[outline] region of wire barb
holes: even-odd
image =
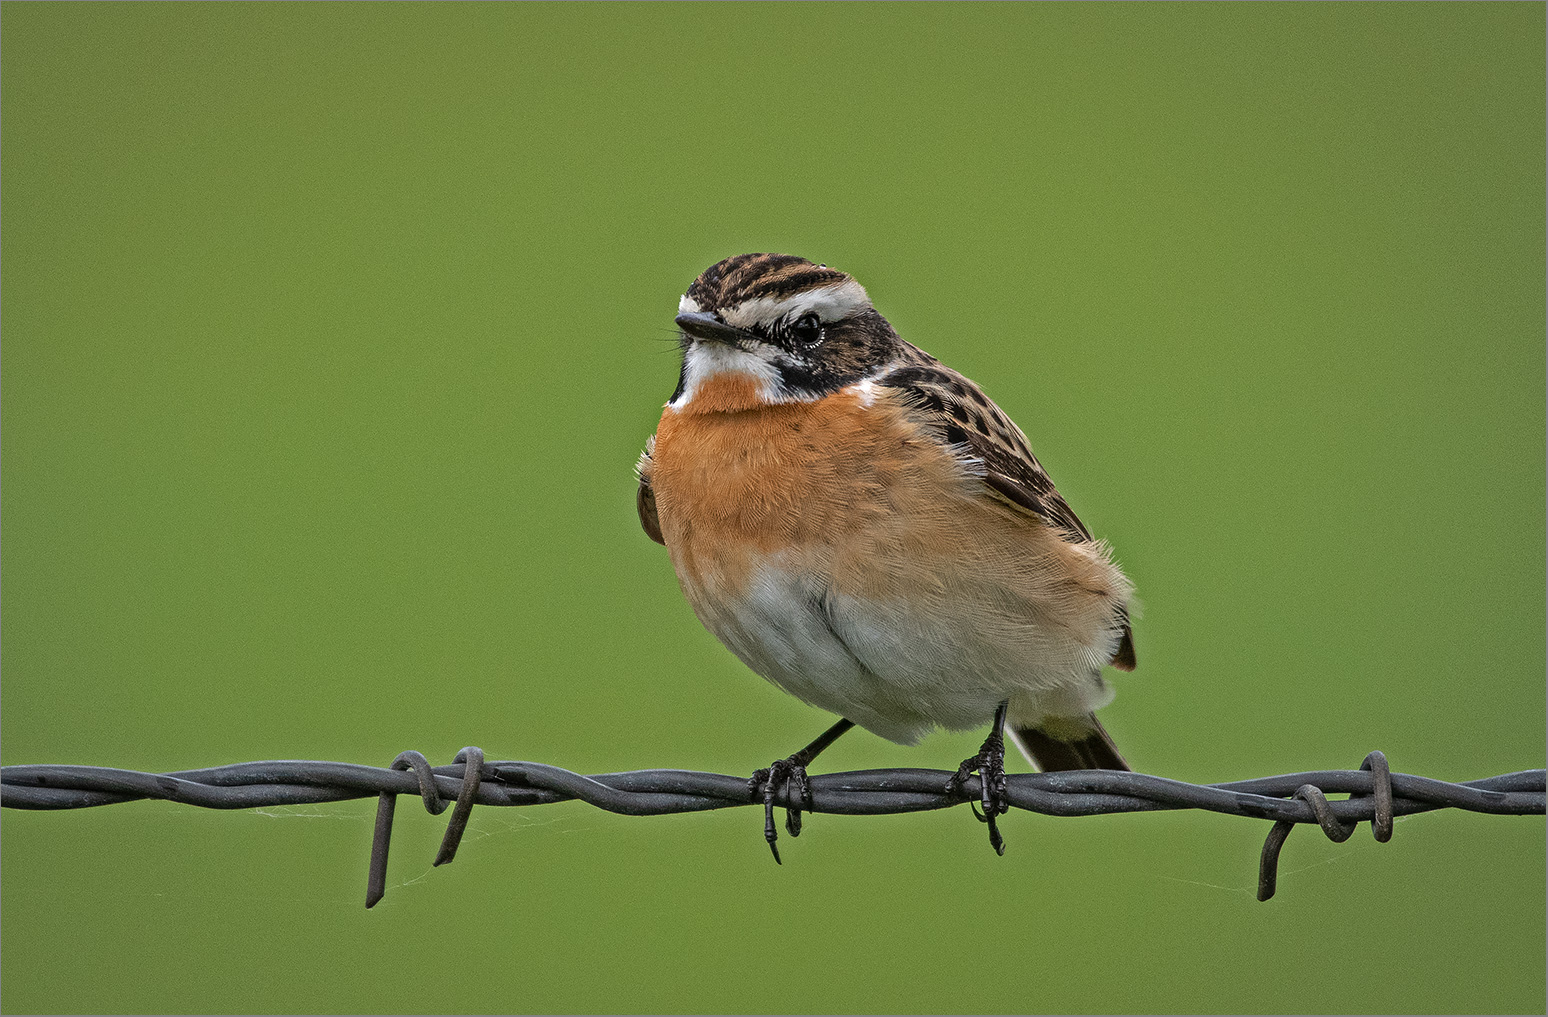
[[[459,751],[453,762],[465,764],[462,788],[458,795],[452,817],[448,824],[441,846],[433,865],[440,866],[453,860],[468,823],[475,797],[480,786],[484,761],[483,751],[477,747],[469,746]]]
[[[660,815],[764,804],[763,794],[750,795],[747,778],[683,770],[647,770],[586,776],[545,764],[518,761],[488,762],[479,748],[468,746],[448,765],[433,768],[420,752],[404,751],[386,768],[323,761],[267,761],[161,774],[76,765],[19,765],[0,768],[0,807],[40,810],[71,809],[151,799],[217,809],[243,809],[378,797],[368,878],[367,908],[380,901],[385,891],[388,852],[397,795],[417,793],[432,816],[456,802],[434,864],[454,859],[474,806],[530,806],[577,800],[622,815]],[[1006,774],[1001,802],[1023,810],[1054,816],[1084,816],[1193,808],[1273,822],[1260,856],[1258,898],[1266,901],[1275,894],[1280,849],[1297,824],[1315,824],[1335,842],[1347,840],[1358,823],[1369,821],[1376,841],[1390,841],[1395,817],[1448,808],[1493,815],[1544,815],[1546,771],[1537,769],[1459,783],[1391,772],[1384,754],[1372,751],[1357,770],[1317,771],[1203,786],[1139,773],[1102,770]],[[784,780],[774,791],[774,806],[835,815],[886,815],[947,808],[982,797],[972,778],[954,792],[946,790],[950,772],[925,769],[889,769],[810,775],[804,785]]]
[[[1371,820],[1373,836],[1381,844],[1391,840],[1394,822],[1392,776],[1384,753],[1378,750],[1368,753],[1359,770],[1371,773],[1373,806]],[[1342,822],[1334,815],[1331,805],[1320,788],[1310,783],[1298,787],[1292,797],[1304,802],[1311,808],[1315,821],[1329,839],[1336,843],[1343,843],[1353,834],[1358,822]],[[1277,890],[1277,867],[1279,855],[1284,843],[1297,824],[1295,820],[1280,820],[1269,832],[1261,852],[1258,897],[1259,902],[1270,900]],[[1351,794],[1351,802],[1367,795]]]

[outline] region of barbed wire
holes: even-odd
[[[434,865],[454,859],[473,806],[532,806],[575,800],[621,815],[660,815],[764,804],[764,794],[746,778],[705,772],[661,769],[587,775],[544,764],[522,761],[487,762],[481,749],[468,746],[450,764],[433,768],[420,752],[403,751],[388,768],[324,761],[264,761],[161,774],[79,765],[16,765],[0,768],[0,807],[40,810],[73,809],[152,799],[216,809],[241,809],[331,802],[378,796],[366,904],[369,909],[383,897],[395,802],[399,794],[418,794],[432,816],[456,803]],[[1055,817],[1191,809],[1273,821],[1260,856],[1258,900],[1265,901],[1275,894],[1278,858],[1286,838],[1298,824],[1316,824],[1335,843],[1348,839],[1358,823],[1370,821],[1377,842],[1390,840],[1395,817],[1449,808],[1492,815],[1544,815],[1548,795],[1542,768],[1459,783],[1392,772],[1380,751],[1369,753],[1359,770],[1324,770],[1205,785],[1131,772],[1087,771],[1007,774],[1005,800],[1010,806]],[[794,793],[788,783],[775,790],[774,803],[794,814],[887,815],[941,809],[981,799],[978,777],[948,790],[949,772],[929,769],[880,769],[811,775],[806,793]],[[1329,801],[1327,794],[1348,794],[1349,799]]]

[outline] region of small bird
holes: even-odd
[[[685,596],[702,623],[751,669],[795,697],[843,718],[806,748],[753,774],[749,792],[764,799],[766,840],[779,861],[773,812],[778,790],[787,790],[787,830],[798,835],[802,802],[811,803],[805,767],[854,724],[900,744],[913,744],[937,726],[953,730],[992,726],[979,753],[963,762],[946,788],[957,795],[976,769],[992,847],[1004,853],[995,817],[1005,811],[1004,731],[1040,770],[1130,769],[1093,713],[1114,696],[1101,674],[1105,664],[1128,671],[1137,664],[1127,610],[1133,589],[1103,541],[1095,540],[1057,492],[1020,429],[971,381],[899,337],[851,275],[796,256],[762,253],[733,256],[706,269],[683,294],[675,321],[683,348],[680,378],[638,465],[637,511],[646,534],[666,547]]]

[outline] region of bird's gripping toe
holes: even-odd
[[[997,817],[1008,811],[1007,782],[1004,766],[1004,727],[1008,704],[1003,701],[997,709],[992,729],[977,754],[964,760],[948,782],[946,789],[948,794],[960,794],[975,769],[980,775],[982,812],[974,809],[975,817],[988,825],[991,845],[999,856],[1004,854],[1004,841],[997,827]]]

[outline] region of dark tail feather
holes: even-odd
[[[1137,661],[1131,630],[1126,620],[1122,628],[1120,644],[1109,664],[1119,670],[1130,672],[1136,669]]]
[[[1131,769],[1094,715],[1085,718],[1092,729],[1089,733],[1069,741],[1056,738],[1039,728],[1015,727],[1010,730],[1013,740],[1034,765],[1042,772],[1096,769],[1129,771]]]

